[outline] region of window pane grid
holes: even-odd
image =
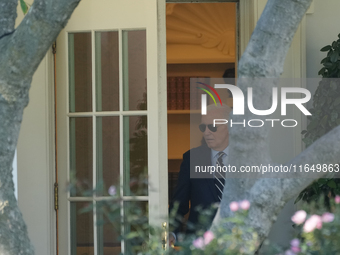
[[[119,120],[119,162],[120,181],[121,197],[121,217],[123,221],[125,215],[124,208],[124,202],[136,201],[148,202],[149,198],[147,195],[137,196],[132,196],[123,188],[129,185],[129,179],[124,179],[124,168],[129,167],[124,164],[124,157],[129,163],[130,153],[130,146],[124,146],[124,142],[128,145],[128,140],[124,140],[124,127],[129,126],[129,116],[144,116],[147,118],[148,114],[147,110],[141,109],[129,110],[129,91],[123,88],[123,76],[124,69],[128,72],[124,65],[128,66],[127,62],[123,63],[123,58],[122,54],[124,54],[122,44],[123,34],[128,35],[121,30],[118,30],[119,66],[119,107],[118,111],[110,111],[100,112],[102,109],[100,105],[101,97],[99,91],[101,87],[95,85],[102,82],[100,78],[96,73],[98,69],[98,63],[101,59],[97,57],[99,50],[96,46],[100,41],[97,31],[91,31],[91,51],[92,63],[91,78],[92,82],[91,97],[91,111],[77,111],[75,103],[76,97],[74,86],[74,69],[76,64],[73,57],[69,55],[69,86],[74,87],[69,92],[68,102],[69,111],[67,115],[69,124],[68,132],[71,132],[72,122],[79,118],[87,117],[92,118],[92,163],[93,167],[92,172],[92,183],[93,187],[97,187],[98,181],[98,169],[97,140],[99,132],[98,117],[117,117]],[[76,194],[73,196],[68,195],[69,207],[71,203],[80,202],[93,203],[93,248],[94,254],[102,255],[103,249],[97,245],[103,243],[102,236],[101,232],[102,228],[96,225],[98,218],[96,214],[97,203],[101,201],[111,200],[109,196],[99,196],[94,193],[92,197],[81,197]],[[74,51],[74,34],[69,33],[69,50]],[[121,245],[121,252],[124,253],[126,243],[122,240]],[[121,226],[122,235],[124,233],[124,226]],[[73,139],[69,134],[71,141],[69,141],[70,147]],[[72,158],[68,166],[72,168]],[[71,254],[76,254],[73,246]],[[71,221],[75,216],[73,211]],[[127,122],[124,126],[124,121]],[[130,31],[125,29],[123,31]]]

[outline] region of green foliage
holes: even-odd
[[[24,0],[20,0],[20,5],[22,10],[24,14],[27,14],[28,10],[28,5]]]
[[[240,210],[232,217],[227,218],[221,222],[221,224],[212,231],[198,227],[194,233],[195,234],[180,235],[176,243],[177,249],[169,248],[165,251],[163,250],[160,236],[164,236],[164,230],[160,228],[152,228],[149,236],[146,235],[149,225],[144,225],[145,232],[141,231],[138,233],[125,235],[123,238],[128,241],[130,240],[130,235],[134,238],[143,236],[143,240],[138,240],[143,243],[143,249],[138,250],[138,255],[170,255],[174,254],[179,255],[253,255],[259,246],[259,242],[257,233],[253,229],[246,226],[246,218],[249,212],[245,210]],[[211,215],[211,212],[215,212],[215,208],[210,208],[205,210],[201,210],[202,216],[200,220],[201,222],[198,226],[204,225],[205,219]],[[169,218],[169,222],[173,222],[173,218]],[[225,226],[232,226],[231,230]]]
[[[218,205],[217,204],[208,209],[196,208],[200,211],[199,224],[189,227],[193,234],[178,234],[177,239],[176,246],[180,247],[178,251],[170,247],[165,251],[163,250],[162,239],[168,232],[169,228],[154,227],[149,224],[149,212],[153,208],[149,208],[146,202],[139,201],[132,193],[127,201],[122,194],[119,185],[115,186],[112,185],[107,192],[110,195],[104,199],[97,199],[96,204],[90,203],[78,212],[82,214],[91,213],[95,210],[97,217],[97,228],[111,228],[117,238],[116,243],[124,240],[125,246],[125,250],[124,254],[129,255],[135,254],[142,255],[217,255],[253,255],[260,245],[257,233],[251,228],[247,227],[246,222],[248,211],[247,209],[240,209],[234,213],[234,216],[227,218],[223,221],[213,231],[206,231],[209,227],[211,218],[215,213]],[[102,192],[104,187],[100,186],[95,190],[89,189],[87,184],[76,180],[75,178],[71,178],[69,189],[72,193],[77,194],[82,197],[89,197]],[[169,225],[175,225],[178,221],[176,217],[178,205],[175,204],[174,209],[170,212],[169,221]],[[123,205],[124,217],[121,217],[122,207]],[[201,245],[197,245],[197,241],[201,241]],[[140,181],[145,182],[142,178]],[[210,238],[206,237],[210,234]]]
[[[245,219],[247,215],[248,211],[244,211],[240,212],[237,212],[234,217],[226,218],[213,233],[215,238],[208,244],[202,248],[198,248],[193,245],[195,241],[191,244],[183,247],[186,247],[181,254],[203,255],[229,255],[254,254],[259,246],[258,236],[256,232],[252,229],[246,226]],[[227,224],[233,224],[234,226],[230,232],[226,227]],[[204,232],[203,238],[206,234],[210,232]],[[203,237],[197,237],[198,239]]]
[[[122,194],[119,185],[116,186],[112,185],[105,194],[109,194],[103,199],[97,199],[95,206],[93,203],[89,203],[78,212],[80,214],[92,213],[95,209],[97,217],[97,227],[103,229],[111,229],[110,233],[117,238],[114,240],[110,240],[114,243],[120,243],[121,239],[125,241],[125,254],[144,254],[143,251],[146,250],[150,234],[155,233],[149,224],[148,216],[149,212],[148,204],[146,202],[140,201],[136,198],[136,194],[130,192],[130,199],[126,200]],[[71,194],[76,194],[81,197],[91,197],[95,195],[102,194],[105,188],[103,184],[97,185],[95,190],[90,189],[88,183],[77,180],[72,174],[71,176],[71,181],[68,188]],[[139,179],[137,183],[144,183],[144,179]],[[121,217],[122,208],[124,211],[124,218]],[[137,193],[142,192],[138,190]],[[160,242],[158,239],[158,245]]]
[[[317,73],[323,77],[313,97],[313,108],[309,110],[313,115],[308,117],[309,123],[306,130],[302,130],[302,134],[304,135],[303,141],[307,147],[322,136],[340,124],[340,80],[337,78],[340,78],[340,34],[338,34],[339,39],[331,44],[326,46],[321,49],[322,52],[327,52],[327,56],[321,61],[323,68]],[[303,200],[308,202],[317,200],[323,193],[326,198],[331,195],[340,194],[340,179],[327,178],[325,179],[320,179],[311,184],[311,185],[301,192],[296,201]],[[326,206],[328,200],[326,199]]]

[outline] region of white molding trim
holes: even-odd
[[[300,31],[301,35],[300,44],[300,57],[301,61],[300,66],[301,64],[300,70],[302,81],[301,87],[306,88],[307,88],[307,79],[306,81],[307,75],[307,66],[306,59],[307,51],[306,47],[307,43],[306,32],[306,15],[305,15],[302,20],[300,26],[301,30]],[[306,116],[302,115],[301,122],[301,131],[307,129],[307,120]],[[296,139],[297,143],[299,138],[300,138],[301,147],[300,147],[302,152],[306,147],[302,140],[302,136],[300,132],[299,137],[296,137]],[[311,3],[314,5],[314,2]]]
[[[313,14],[315,10],[314,5],[314,0],[313,0],[309,8],[306,13],[307,14]]]
[[[257,10],[258,0],[248,1],[250,0],[240,0],[239,5],[239,57],[242,55],[245,50],[250,39],[252,33],[256,25],[258,18],[258,12]]]
[[[48,225],[50,230],[48,234],[49,236],[49,244],[46,246],[49,247],[50,253],[52,255],[56,255],[56,214],[53,206],[54,204],[54,195],[55,169],[55,130],[54,107],[54,64],[53,55],[50,48],[46,55],[46,65],[45,67],[46,71],[46,75],[45,79],[47,88],[45,97],[47,101],[46,103],[47,107],[46,114],[46,127],[45,129],[47,132],[46,136],[47,138],[46,146],[47,156],[46,162],[47,176],[46,182],[48,183],[48,198],[47,204],[49,205],[48,212],[49,210]]]
[[[164,190],[158,198],[160,203],[168,200],[168,150],[167,109],[167,103],[166,105],[167,97],[167,67],[166,44],[166,1],[162,0],[157,0],[157,32],[158,61],[157,65],[158,85],[157,91],[158,95],[158,113],[157,111],[159,128],[158,141],[157,147],[159,152],[158,159],[159,169],[165,169],[159,172],[159,187],[163,187]],[[160,208],[160,215],[164,215],[165,219],[158,219],[161,221],[166,220],[168,215],[168,206]]]

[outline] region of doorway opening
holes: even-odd
[[[171,202],[176,186],[183,154],[190,149],[201,145],[202,135],[198,128],[200,121],[200,94],[197,95],[197,100],[193,100],[196,96],[190,95],[190,78],[234,78],[236,73],[237,59],[237,34],[238,13],[237,3],[233,2],[224,2],[222,3],[167,3],[166,10],[167,74],[168,142],[168,169],[169,205]],[[232,99],[226,103],[232,107]],[[190,128],[190,124],[198,126]]]

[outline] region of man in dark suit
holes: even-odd
[[[190,211],[188,220],[188,224],[197,225],[199,218],[199,212],[194,208],[208,208],[221,201],[222,193],[224,185],[224,176],[219,173],[200,172],[200,173],[195,172],[197,165],[202,169],[206,166],[226,165],[227,160],[229,139],[228,125],[224,124],[219,124],[213,125],[215,119],[229,119],[229,115],[231,108],[225,105],[221,106],[209,105],[207,108],[207,115],[202,115],[199,127],[203,135],[205,144],[187,151],[183,156],[183,161],[181,165],[177,184],[172,201],[178,202],[178,207],[177,216],[182,217]],[[180,230],[180,226],[177,226],[170,237],[170,243],[175,241],[176,235]],[[209,225],[213,218],[213,216],[209,221]],[[170,210],[174,207],[172,203]]]

